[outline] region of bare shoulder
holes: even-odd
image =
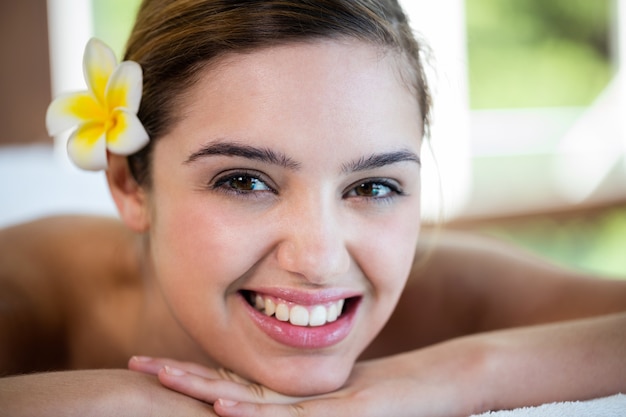
[[[134,238],[117,219],[93,217],[65,216],[47,218],[13,226],[0,230],[0,338],[11,343],[2,343],[0,350],[0,374],[34,371],[42,369],[63,369],[71,366],[75,359],[72,350],[83,331],[80,322],[104,297],[136,284],[138,277],[135,269]]]
[[[81,239],[85,234],[90,232],[105,233],[120,236],[128,233],[126,229],[118,219],[108,217],[90,216],[70,215],[68,216],[59,216],[47,217],[31,221],[10,226],[0,230],[0,244],[7,248],[7,244],[11,245],[16,244],[21,248],[28,247],[33,248],[49,242],[51,240],[59,241],[59,237],[69,241],[73,239]],[[48,242],[41,242],[41,239],[47,239]],[[36,242],[32,238],[38,238]]]
[[[41,280],[40,284],[63,282],[70,286],[73,278],[86,274],[97,278],[89,282],[93,285],[106,285],[118,279],[122,279],[126,274],[98,274],[103,262],[110,268],[132,265],[134,255],[130,250],[135,241],[133,236],[117,219],[102,217],[78,216],[60,216],[40,219],[30,222],[16,225],[0,230],[0,273],[6,279],[27,285],[33,279]]]
[[[373,349],[384,354],[408,350],[469,334],[497,329],[576,319],[626,311],[626,280],[609,279],[586,272],[557,265],[518,247],[490,237],[472,233],[449,230],[427,230],[421,236],[413,267],[405,289],[389,322],[373,345]]]
[[[452,295],[451,301],[465,306],[467,312],[472,312],[475,319],[471,327],[476,331],[481,331],[583,318],[626,311],[626,280],[606,277],[594,272],[558,264],[514,245],[495,238],[474,233],[447,231],[434,240],[435,253],[431,270],[435,270],[446,287],[446,292]],[[415,269],[413,279],[422,279],[419,271]]]

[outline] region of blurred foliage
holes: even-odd
[[[505,221],[480,228],[483,232],[510,241],[559,264],[613,277],[626,278],[626,244],[624,238],[626,234],[626,207],[616,207],[599,212],[574,215],[551,216],[547,215],[530,218],[522,221],[509,222]]]
[[[573,106],[584,106],[589,104],[607,84],[613,73],[610,57],[611,0],[466,0],[466,11],[468,42],[470,96],[472,108],[495,108]]]
[[[117,57],[121,60],[125,49],[125,45],[133,25],[137,10],[141,0],[92,0],[92,10],[95,36],[103,41],[111,47],[115,52]]]
[[[612,78],[614,70],[611,63],[611,37],[614,0],[466,0],[470,94],[471,105],[473,109],[566,106],[588,106]],[[513,242],[560,264],[580,268],[607,275],[626,277],[626,206],[590,214],[551,216],[537,216],[520,221],[496,223],[483,229],[488,233]]]

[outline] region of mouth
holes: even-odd
[[[318,348],[327,347],[337,343],[347,336],[352,326],[353,319],[361,297],[358,296],[321,301],[314,303],[299,303],[283,299],[273,295],[263,294],[248,290],[241,290],[240,294],[250,308],[251,315],[255,322],[273,339],[289,346],[301,348]]]
[[[311,305],[302,305],[280,299],[275,297],[264,295],[250,291],[243,291],[244,297],[248,303],[258,311],[263,313],[269,317],[274,317],[278,320],[284,322],[288,322],[295,326],[310,327],[322,326],[328,323],[334,322],[342,315],[346,301],[350,303],[352,299],[341,299],[321,304]]]

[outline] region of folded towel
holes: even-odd
[[[612,396],[585,401],[562,402],[546,404],[535,407],[527,407],[509,410],[490,412],[472,416],[473,417],[556,417],[622,417],[626,416],[626,395],[622,394],[617,394]]]

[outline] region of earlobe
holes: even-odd
[[[111,194],[117,207],[120,217],[125,224],[131,229],[137,232],[145,232],[149,227],[150,222],[149,220],[148,199],[145,190],[138,184],[130,171],[126,157],[109,153],[108,156],[108,167],[106,173],[107,179]]]

